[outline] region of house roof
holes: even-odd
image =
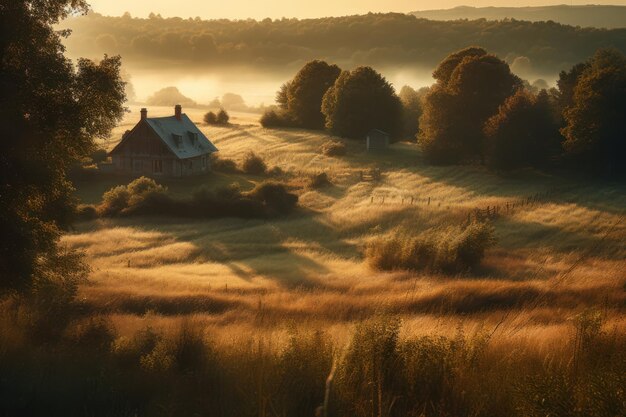
[[[123,138],[109,154],[113,153],[132,136],[132,132],[143,122],[145,122],[177,158],[182,159],[190,158],[214,152],[218,150],[214,145],[197,127],[188,117],[186,114],[181,114],[181,121],[174,116],[151,118],[146,118],[140,121],[129,134],[125,134]]]
[[[174,116],[151,118],[145,119],[148,124],[173,153],[180,159],[190,158],[217,151],[218,150],[187,116],[183,113],[180,121]]]

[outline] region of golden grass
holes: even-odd
[[[480,167],[433,167],[424,164],[415,144],[394,144],[386,154],[366,154],[362,143],[347,141],[347,156],[338,158],[323,156],[319,147],[328,140],[342,140],[322,133],[292,129],[265,130],[247,115],[234,114],[232,127],[201,127],[225,157],[240,161],[250,149],[262,157],[269,167],[278,166],[287,172],[286,178],[300,195],[301,213],[273,221],[230,219],[203,221],[184,221],[176,219],[118,219],[84,223],[62,238],[66,245],[84,251],[93,270],[88,284],[81,286],[79,298],[96,312],[109,314],[119,331],[130,333],[149,322],[159,326],[177,326],[183,315],[211,328],[218,338],[230,340],[237,335],[284,335],[289,323],[327,328],[336,340],[346,340],[355,323],[383,309],[403,317],[403,334],[452,334],[458,325],[475,330],[478,326],[497,327],[505,339],[526,340],[547,346],[565,336],[571,318],[583,308],[596,307],[607,311],[609,324],[624,330],[626,235],[626,223],[621,221],[626,205],[626,186],[565,179],[527,171],[503,178]],[[487,253],[481,268],[470,275],[447,276],[401,272],[380,273],[369,269],[363,259],[363,248],[373,237],[397,228],[418,232],[439,224],[463,222],[471,208],[499,205],[559,186],[567,190],[493,220],[499,244]],[[168,181],[167,185],[173,193],[188,193],[192,185],[238,182],[249,189],[261,178],[218,174],[197,179]],[[325,171],[334,185],[317,191],[305,188],[307,177]],[[381,182],[359,182],[359,171],[371,167],[382,168]],[[79,184],[78,195],[88,195],[101,184]],[[136,123],[134,111],[114,134],[118,134]],[[194,121],[201,121],[202,110],[184,109]],[[150,115],[169,114],[170,109],[150,109]]]

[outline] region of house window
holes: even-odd
[[[206,156],[202,156],[201,160],[202,162],[202,168],[205,169],[206,169],[207,165],[207,158]]]
[[[153,160],[152,169],[153,167],[153,173],[162,173],[163,171],[162,160]]]

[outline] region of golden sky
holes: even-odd
[[[463,5],[479,6],[536,6],[554,4],[580,5],[585,4],[613,4],[626,5],[626,0],[601,1],[595,0],[555,0],[551,1],[539,0],[516,1],[512,0],[497,1],[491,0],[466,1],[452,0],[198,0],[197,0],[89,0],[94,11],[107,15],[120,15],[127,11],[137,17],[146,17],[150,12],[159,13],[164,17],[178,16],[187,18],[199,16],[205,19],[222,18],[238,19],[249,18],[261,19],[265,18],[296,17],[301,18],[361,14],[369,12],[405,12],[419,10],[447,8]]]

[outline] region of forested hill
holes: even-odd
[[[450,9],[418,11],[411,13],[417,17],[435,20],[450,20],[467,19],[471,20],[478,19],[499,20],[507,18],[534,22],[551,20],[563,24],[585,27],[610,28],[626,28],[626,6],[592,5],[579,6],[555,5],[556,6],[532,7],[478,7],[462,6]]]
[[[149,68],[180,67],[187,71],[236,65],[290,71],[299,68],[306,61],[317,58],[336,63],[345,68],[361,65],[371,65],[381,69],[405,66],[431,69],[450,53],[470,45],[479,45],[512,63],[516,57],[523,57],[524,65],[531,68],[537,73],[554,74],[588,58],[600,47],[614,47],[626,53],[626,29],[611,29],[578,28],[550,22],[498,21],[437,21],[422,19],[407,14],[389,13],[315,19],[245,20],[211,20],[153,17],[144,19],[134,18],[127,14],[122,17],[108,17],[97,14],[68,19],[60,26],[72,28],[74,33],[66,40],[70,56],[98,57],[103,53],[121,54],[125,64],[140,65]]]

